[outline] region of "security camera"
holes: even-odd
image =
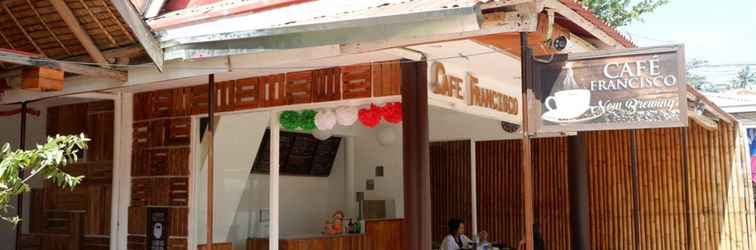
[[[562,51],[572,46],[572,44],[567,37],[563,36],[560,36],[553,40],[552,44],[552,48],[553,48],[558,51]]]
[[[501,121],[501,129],[508,133],[513,133],[517,132],[520,128],[520,125],[512,123],[507,122],[505,121]]]

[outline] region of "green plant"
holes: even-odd
[[[46,143],[42,145],[37,145],[35,149],[25,150],[20,149],[12,150],[9,143],[5,143],[0,150],[0,212],[5,215],[8,209],[14,207],[10,204],[11,198],[30,191],[30,186],[26,183],[36,176],[40,176],[52,182],[60,188],[70,188],[72,189],[80,183],[84,176],[73,176],[63,171],[64,167],[79,160],[78,152],[87,148],[87,143],[90,139],[86,138],[84,134],[79,135],[49,137]],[[2,219],[15,224],[19,222],[21,218],[15,217],[8,217],[2,216]],[[18,174],[23,171],[29,174],[22,177]]]
[[[578,0],[600,18],[607,22],[611,27],[619,27],[628,25],[634,21],[642,20],[641,16],[647,13],[653,12],[656,9],[670,2],[670,0],[642,0],[638,1],[626,0]],[[638,2],[636,3],[631,5],[631,2]]]

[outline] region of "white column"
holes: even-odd
[[[119,226],[119,214],[118,210],[120,207],[120,203],[119,198],[121,194],[119,187],[120,180],[129,176],[119,175],[119,170],[125,166],[120,162],[121,154],[120,149],[122,145],[121,141],[122,117],[122,93],[115,93],[114,103],[113,152],[113,168],[112,175],[111,204],[111,212],[110,249],[113,250],[117,250],[120,229]]]
[[[476,142],[473,138],[470,141],[470,156],[471,186],[471,205],[472,219],[471,223],[473,235],[479,235],[478,229],[477,220],[477,192],[476,187],[477,189],[476,178],[476,150],[475,148]]]
[[[345,141],[345,180],[346,188],[345,197],[346,211],[347,217],[352,218],[356,218],[359,212],[356,208],[357,206],[356,202],[355,183],[355,138],[352,136],[344,137]]]
[[[280,124],[278,118],[278,112],[272,110],[270,118],[270,173],[269,175],[270,179],[269,212],[270,216],[269,225],[269,250],[278,250],[279,236],[279,197],[280,193],[279,186],[279,176],[280,172],[279,165]]]
[[[131,188],[131,160],[132,148],[131,148],[133,124],[133,94],[127,93],[119,93],[115,103],[115,116],[114,121],[116,129],[114,134],[116,137],[114,141],[114,145],[117,150],[114,156],[113,187],[112,191],[113,193],[114,205],[111,209],[111,213],[117,217],[116,226],[111,226],[111,236],[116,232],[116,237],[111,237],[111,245],[110,249],[127,249],[128,238],[128,208],[130,204]]]

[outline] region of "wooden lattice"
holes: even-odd
[[[260,96],[259,77],[254,77],[252,78],[241,79],[236,81],[235,89],[235,99],[236,109],[240,110],[257,108],[259,104]]]
[[[177,88],[172,91],[173,95],[173,99],[172,112],[173,116],[183,116],[191,114],[191,88]]]
[[[286,96],[288,104],[298,104],[311,103],[313,99],[312,96],[312,89],[313,71],[304,71],[300,72],[286,73]]]
[[[177,119],[172,119],[167,121],[166,137],[165,141],[165,145],[170,146],[176,146],[187,145],[190,143],[191,123],[190,118],[181,118]]]
[[[172,178],[168,179],[170,182],[169,204],[172,206],[188,206],[188,189],[189,185],[188,178],[181,177]]]
[[[352,66],[347,66],[342,69],[342,79],[343,99],[366,98],[371,97],[372,93],[372,78],[371,65],[356,65]]]
[[[400,95],[401,79],[401,66],[399,62],[385,62],[372,65],[372,70],[373,96],[377,97],[384,96]]]
[[[230,111],[234,111],[236,107],[235,103],[236,99],[235,92],[236,88],[235,87],[235,81],[228,81],[216,83],[216,112]]]
[[[341,99],[341,68],[331,68],[327,69],[317,70],[313,71],[313,85],[312,83],[313,101],[318,102],[335,101]]]
[[[190,100],[191,109],[191,114],[203,114],[208,112],[208,100],[209,96],[208,94],[209,90],[207,85],[199,85],[197,86],[191,87],[189,100]]]
[[[276,75],[272,75],[268,76],[260,77],[260,100],[259,104],[263,107],[268,107],[286,105],[286,100],[285,75],[283,74]]]
[[[173,97],[173,91],[168,89],[169,90],[160,90],[151,92],[147,103],[149,106],[149,113],[147,114],[148,118],[157,118],[168,117],[172,115]]]

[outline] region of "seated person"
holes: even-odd
[[[448,223],[448,227],[449,233],[444,239],[441,244],[440,250],[456,250],[463,249],[470,246],[468,245],[473,241],[464,235],[465,226],[464,228],[464,221],[460,219],[450,219]]]
[[[479,234],[479,244],[478,249],[480,250],[484,250],[493,249],[492,244],[488,239],[489,236],[487,231],[481,231]]]

